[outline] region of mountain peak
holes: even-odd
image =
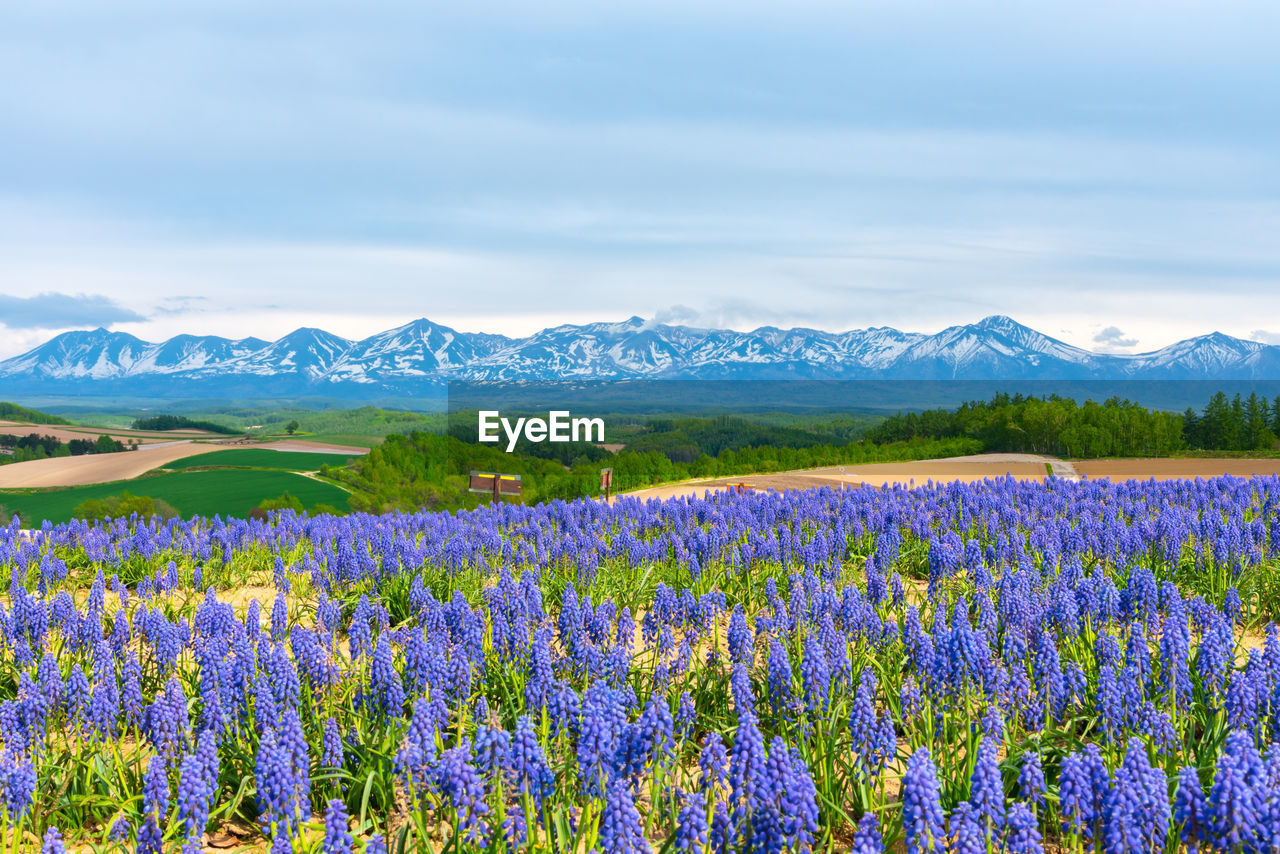
[[[971,326],[978,329],[1005,331],[1014,329],[1019,330],[1029,330],[1029,328],[1006,315],[989,315]]]
[[[461,333],[423,317],[355,342],[315,327],[301,327],[273,342],[182,334],[156,344],[103,328],[62,333],[26,353],[0,363],[0,376],[6,387],[38,393],[127,394],[142,397],[184,396],[196,381],[201,394],[214,393],[234,397],[278,395],[371,399],[421,396],[455,379],[469,382],[628,379],[956,379],[979,380],[1075,379],[1280,379],[1280,348],[1213,332],[1145,354],[1093,353],[1059,341],[998,313],[928,335],[881,326],[843,332],[764,326],[748,332],[655,323],[635,315],[623,321],[549,327],[519,340],[486,333]]]
[[[331,337],[339,337],[322,329],[316,327],[302,326],[283,336],[282,340],[296,338],[305,338],[310,337],[314,338]]]

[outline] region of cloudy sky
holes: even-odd
[[[0,357],[13,355],[63,329],[104,325],[156,340],[181,331],[270,338],[307,324],[356,338],[423,316],[466,330],[526,334],[549,324],[644,317],[745,329],[764,324],[842,329],[885,324],[926,332],[1001,312],[1078,345],[1131,353],[1211,330],[1280,343],[1280,65],[1274,55],[1280,5],[1270,1],[1053,2],[608,2],[519,3],[49,2],[0,8]]]

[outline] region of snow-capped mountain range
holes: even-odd
[[[1142,354],[1096,353],[1066,344],[1000,315],[926,335],[881,326],[844,332],[764,327],[748,332],[659,324],[634,317],[623,322],[557,326],[524,338],[461,332],[421,319],[356,342],[315,328],[301,328],[276,341],[183,335],[152,344],[128,334],[101,329],[63,333],[28,352],[0,363],[0,394],[78,395],[170,398],[323,397],[356,400],[440,397],[447,381],[506,382],[616,379],[1129,380],[1280,380],[1280,347],[1212,333]]]

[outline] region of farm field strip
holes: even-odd
[[[1161,482],[995,480],[890,490],[827,489],[667,500],[498,505],[469,512],[303,517],[284,512],[267,521],[68,524],[29,534],[0,530],[0,561],[12,578],[0,636],[0,788],[17,837],[37,840],[56,827],[76,844],[146,852],[202,845],[207,832],[231,844],[275,851],[900,851],[1073,851],[1266,850],[1271,806],[1280,809],[1280,643],[1280,476]]]
[[[286,470],[299,472],[318,471],[322,465],[342,466],[354,459],[356,455],[325,452],[284,451],[262,448],[245,448],[212,451],[171,461],[165,464],[166,469],[184,469],[200,467],[233,467]]]
[[[101,499],[127,492],[162,500],[173,506],[184,516],[204,515],[245,516],[264,499],[276,497],[288,491],[308,506],[326,504],[339,509],[346,509],[348,492],[327,482],[298,473],[272,470],[231,470],[166,472],[122,483],[95,484],[43,491],[0,493],[0,505],[37,527],[44,518],[57,523],[72,520],[74,508],[88,499]]]
[[[135,451],[53,458],[0,465],[0,490],[79,486],[130,480],[188,457],[216,453],[242,453],[267,452],[284,454],[288,464],[300,467],[314,465],[317,470],[322,463],[343,464],[345,458],[367,454],[367,449],[322,444],[313,445],[301,440],[279,440],[227,449],[225,440],[209,441],[173,440],[168,442],[141,446]]]
[[[24,489],[77,486],[133,479],[182,458],[208,452],[209,445],[184,440],[140,446],[137,450],[42,459],[0,465],[0,489]]]
[[[700,496],[706,491],[725,491],[744,483],[761,490],[807,489],[828,486],[835,488],[862,486],[878,487],[923,485],[928,482],[943,483],[975,483],[991,478],[1011,477],[1016,480],[1042,481],[1050,476],[1046,464],[1053,469],[1053,477],[1060,479],[1165,480],[1229,475],[1243,477],[1280,474],[1280,459],[1196,458],[1112,459],[1066,461],[1046,456],[1022,454],[982,454],[967,457],[888,463],[863,464],[695,480],[644,488],[627,493],[633,497],[662,499],[685,496]]]
[[[26,435],[34,432],[43,435],[51,435],[64,442],[73,439],[95,438],[100,435],[107,435],[125,442],[135,439],[141,444],[171,441],[177,439],[213,439],[224,438],[217,434],[196,430],[158,431],[141,431],[103,427],[90,427],[75,425],[50,425],[0,420],[0,433],[11,433],[17,435]]]

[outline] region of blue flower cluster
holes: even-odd
[[[0,611],[0,793],[6,823],[55,852],[70,841],[124,845],[138,852],[197,851],[219,826],[258,836],[274,851],[553,850],[732,852],[883,851],[1033,854],[1050,843],[1111,854],[1184,848],[1224,852],[1280,851],[1280,630],[1268,623],[1280,584],[1280,478],[1152,483],[987,483],[684,499],[486,507],[469,513],[234,520],[76,522],[31,533],[0,528],[0,567],[8,571],[9,595]]]

